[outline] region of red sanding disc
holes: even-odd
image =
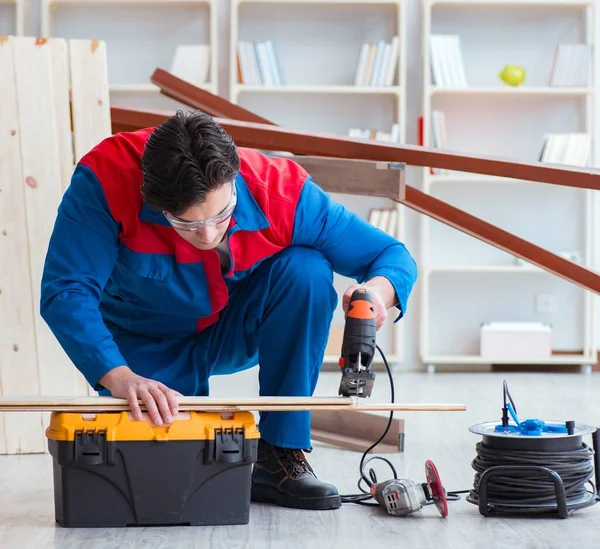
[[[431,460],[426,460],[425,467],[427,482],[430,487],[435,505],[443,518],[448,517],[448,508],[446,495],[437,470],[435,466]]]

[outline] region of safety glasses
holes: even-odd
[[[193,221],[184,221],[172,216],[167,212],[163,212],[163,213],[171,225],[178,230],[194,232],[205,226],[215,226],[220,224],[227,220],[232,214],[237,203],[237,195],[235,183],[232,183],[232,195],[229,203],[225,209],[215,216],[203,220]]]

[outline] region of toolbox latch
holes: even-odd
[[[74,462],[83,465],[99,465],[107,463],[107,435],[106,430],[76,430],[74,434]]]
[[[244,460],[245,432],[243,427],[215,428],[215,451],[214,460],[226,463],[232,463]]]

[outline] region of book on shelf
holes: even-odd
[[[398,211],[394,208],[372,208],[369,212],[368,222],[372,225],[385,232],[391,236],[397,239],[398,215]]]
[[[351,128],[348,132],[348,137],[374,140],[399,143],[400,139],[400,127],[398,123],[394,123],[390,131],[386,131],[375,129]]]
[[[429,39],[430,51],[430,61],[433,84],[437,87],[444,88],[466,88],[467,84],[464,66],[462,56],[461,41],[458,35],[441,34],[437,35],[431,35]]]
[[[431,115],[431,147],[438,149],[447,149],[447,136],[446,131],[445,116],[444,112],[437,110],[432,110]],[[448,170],[440,168],[432,167],[430,171],[435,175],[448,175]]]
[[[550,87],[588,87],[591,83],[592,61],[592,48],[591,44],[579,43],[562,43],[557,46],[550,81]]]
[[[177,45],[171,65],[170,71],[173,75],[194,85],[199,86],[205,84],[208,80],[210,65],[210,46],[202,44],[198,45],[194,44]]]
[[[571,132],[569,133],[545,133],[539,159],[540,162],[557,164],[561,164],[584,167],[588,165],[590,157],[591,147],[591,135],[586,133]]]
[[[275,46],[271,40],[261,41],[242,41],[238,41],[237,58],[238,82],[242,84],[272,86],[282,86],[282,81],[278,61],[275,51]]]
[[[354,82],[355,86],[389,87],[393,86],[398,63],[400,42],[398,36],[393,36],[391,43],[381,40],[363,43],[359,52]]]

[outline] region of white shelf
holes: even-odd
[[[446,150],[538,163],[545,133],[584,131],[593,135],[592,166],[598,164],[597,125],[597,74],[588,88],[550,87],[550,79],[557,44],[571,42],[597,43],[596,2],[496,0],[430,0],[423,8],[423,137],[425,146],[433,146],[432,124],[433,110],[445,113]],[[596,302],[593,294],[535,265],[516,265],[510,254],[423,215],[420,219],[420,355],[423,363],[434,368],[436,364],[468,365],[473,364],[591,364],[596,362]],[[597,244],[593,191],[472,173],[431,174],[429,167],[421,169],[423,191],[533,243],[557,253],[575,251],[582,255],[582,265],[593,269]],[[542,321],[553,326],[553,346],[558,353],[547,359],[492,360],[479,356],[480,324],[493,321]],[[459,35],[467,86],[447,88],[435,86],[431,75],[429,37],[433,34]],[[505,86],[497,75],[507,63],[524,66],[526,80],[520,87]],[[556,309],[537,308],[537,296],[554,296]],[[581,354],[558,354],[562,349],[582,350]]]
[[[48,0],[49,5],[55,7],[68,6],[72,7],[74,6],[87,7],[91,6],[116,7],[125,7],[138,6],[142,7],[151,6],[164,6],[171,7],[186,6],[211,5],[216,0]]]
[[[518,179],[495,176],[482,175],[471,173],[465,173],[463,174],[435,175],[428,175],[428,182],[430,186],[436,184],[448,185],[460,183],[485,184],[519,184],[524,181]]]
[[[233,6],[235,9],[235,5],[268,4],[285,5],[299,4],[340,5],[365,5],[367,2],[369,6],[386,5],[393,5],[397,4],[399,0],[233,0]]]
[[[395,122],[399,125],[399,142],[406,142],[406,85],[405,4],[403,0],[370,1],[365,0],[233,0],[231,14],[229,67],[230,73],[229,100],[279,124],[293,130],[323,132],[347,136],[351,128],[377,129],[389,132]],[[355,76],[361,48],[364,43],[382,40],[389,43],[394,35],[399,37],[399,53],[393,86],[354,86]],[[251,85],[241,83],[238,73],[238,41],[255,42],[272,41],[282,85]],[[393,323],[397,311],[391,310],[385,325],[378,332],[378,342],[390,364],[403,361],[404,321]],[[399,212],[399,241],[404,239],[404,207],[381,198],[335,194],[331,197],[366,219],[373,207],[396,207]],[[346,287],[356,281],[336,274],[334,281],[340,300],[333,319],[333,327],[343,326],[341,296]],[[324,362],[337,363],[339,355],[327,354]],[[382,363],[381,357],[376,355],[374,362]]]
[[[210,49],[207,82],[200,86],[214,93],[218,93],[218,42],[217,29],[219,1],[214,0],[41,0],[41,37],[67,37],[72,39],[93,37],[106,42],[108,75],[112,102],[132,108],[167,109],[181,108],[183,105],[161,95],[156,87],[149,80],[156,67],[171,69],[177,47],[181,45],[208,45]]]
[[[508,86],[484,87],[449,88],[439,87],[430,87],[427,92],[430,96],[451,95],[505,95],[526,96],[537,95],[542,96],[546,95],[555,96],[585,96],[593,94],[593,88],[542,87],[526,86],[513,87]]]
[[[435,355],[423,357],[424,363],[434,365],[484,365],[499,364],[548,365],[563,365],[574,364],[578,365],[591,364],[595,364],[597,360],[596,356],[592,355],[578,354],[558,354],[548,358],[530,359],[526,358],[517,360],[507,359],[502,358],[496,359],[485,358],[477,355]]]
[[[296,93],[319,94],[349,94],[394,95],[399,96],[402,92],[402,88],[398,86],[390,87],[361,86],[343,85],[287,85],[277,86],[238,84],[234,86],[233,93],[238,94],[246,92],[251,93]]]
[[[511,8],[554,7],[571,9],[577,7],[587,7],[593,5],[594,0],[423,0],[432,6],[438,5],[449,6],[508,6]]]
[[[521,274],[543,274],[549,276],[555,276],[544,269],[533,266],[503,265],[458,265],[456,266],[433,266],[424,271],[424,274],[447,273],[479,273],[483,274],[490,273]]]

